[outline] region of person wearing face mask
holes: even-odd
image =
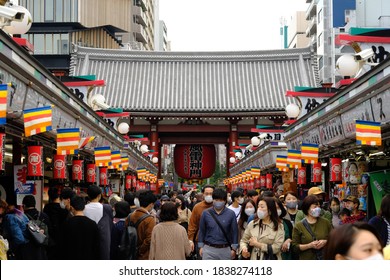
[[[308,196],[313,195],[317,197],[319,204],[320,210],[320,216],[326,219],[331,223],[332,223],[332,215],[329,211],[322,208],[324,201],[326,193],[319,187],[314,186],[316,187],[311,187],[308,191]],[[305,217],[305,215],[302,210],[298,210],[295,220],[295,224],[296,223],[304,219]]]
[[[198,241],[199,253],[203,260],[227,260],[234,259],[235,257],[238,246],[238,228],[235,213],[231,210],[225,207],[227,198],[227,194],[225,190],[221,189],[216,189],[213,193],[213,207],[204,211],[203,212],[200,220]]]
[[[341,222],[339,215],[340,211],[340,202],[338,198],[336,197],[332,197],[332,198],[330,201],[330,207],[332,215],[332,224],[333,228],[340,226]]]
[[[284,218],[290,221],[293,226],[294,226],[296,217],[298,210],[298,199],[297,194],[291,191],[288,191],[285,195],[285,199],[286,215],[285,214]]]
[[[233,191],[231,195],[232,203],[228,208],[232,210],[235,213],[237,222],[239,221],[241,209],[241,205],[244,201],[244,198],[242,192],[238,191]]]
[[[213,197],[212,197],[214,190],[215,187],[211,185],[205,185],[202,189],[203,200],[202,201],[197,203],[193,208],[188,227],[188,238],[191,244],[191,249],[197,256],[199,259],[198,249],[195,245],[197,244],[198,238],[199,225],[200,221],[203,211],[213,206]]]
[[[243,258],[250,258],[250,260],[262,260],[267,252],[270,245],[274,254],[278,260],[282,260],[281,253],[281,248],[284,241],[284,227],[280,218],[279,218],[274,197],[263,197],[259,199],[256,217],[253,221],[250,222],[245,230],[244,234],[240,241],[240,252]]]
[[[314,195],[305,196],[301,206],[303,212],[306,216],[304,219],[296,223],[293,229],[292,240],[292,248],[295,253],[299,255],[299,260],[314,260],[323,259],[322,255],[324,246],[326,245],[329,234],[332,228],[331,223],[326,219],[320,216],[321,212],[319,199]]]
[[[277,198],[275,198],[276,205],[277,211],[279,217],[282,221],[285,235],[284,236],[284,241],[281,248],[282,254],[282,259],[285,260],[297,259],[297,256],[292,254],[291,246],[293,225],[292,225],[291,221],[288,220],[284,218],[286,215],[287,211],[284,207],[283,203]]]
[[[380,241],[380,237],[374,227],[365,222],[357,222],[353,224],[345,224],[331,231],[326,245],[324,249],[324,260],[383,260],[384,258],[382,249],[383,249],[382,245]]]
[[[359,210],[360,201],[359,200],[357,197],[351,195],[343,199],[345,208],[346,208],[351,211],[351,216],[346,218],[343,222],[343,224],[348,223],[354,223],[358,221],[366,221],[366,213],[363,211]]]
[[[240,217],[238,221],[238,240],[242,240],[241,239],[247,226],[249,222],[248,221],[249,217],[255,214],[257,210],[257,206],[255,202],[251,199],[246,199],[242,205],[241,210]]]

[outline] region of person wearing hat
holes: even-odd
[[[314,195],[319,199],[321,208],[320,217],[322,217],[328,220],[329,220],[330,223],[332,223],[332,213],[322,208],[324,199],[326,193],[319,187],[311,187],[308,191],[308,196],[310,195]],[[298,210],[297,215],[296,213],[295,223],[296,223],[304,219],[305,217],[305,215],[302,210]]]
[[[360,210],[359,209],[360,202],[358,198],[352,195],[350,195],[343,199],[344,205],[344,207],[351,211],[351,216],[346,218],[343,222],[343,224],[350,223],[354,223],[358,221],[365,221],[366,219],[366,213]]]

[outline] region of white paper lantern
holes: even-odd
[[[31,27],[32,23],[32,17],[30,13],[27,9],[22,6],[18,6],[14,5],[13,4],[12,9],[16,10],[19,12],[24,13],[24,17],[22,21],[11,21],[10,25],[2,27],[4,31],[10,34],[24,34],[28,32]]]
[[[298,105],[292,103],[288,105],[287,105],[285,110],[286,112],[286,114],[288,118],[292,118],[294,119],[298,117],[300,113],[300,109]]]
[[[241,159],[243,155],[242,154],[241,152],[237,152],[236,151],[235,156],[237,159]]]
[[[149,150],[147,145],[143,144],[144,145],[141,145],[140,149],[141,153],[147,153]]]
[[[251,139],[251,144],[254,146],[259,146],[261,142],[260,138],[257,136],[253,137]]]
[[[234,164],[236,161],[235,157],[230,157],[229,162],[230,160],[230,163]]]
[[[127,134],[129,132],[129,128],[130,128],[128,123],[124,122],[123,122],[121,123],[117,126],[117,128],[118,132],[122,134]]]
[[[157,157],[153,157],[152,160],[153,163],[156,164],[158,163],[158,158]]]
[[[346,77],[346,76],[350,77],[354,77],[357,73],[358,72],[360,67],[359,63],[355,60],[354,56],[350,54],[346,54],[340,57],[339,57],[336,63],[336,68],[338,73],[342,76]]]

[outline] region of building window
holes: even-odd
[[[50,22],[54,21],[54,0],[45,0],[45,22]]]
[[[319,70],[321,70],[323,67],[323,57],[321,56],[318,61]]]
[[[318,13],[318,17],[317,15],[318,20],[318,24],[322,21],[323,13],[322,8]]]
[[[319,48],[322,44],[323,36],[322,32],[319,36],[318,34],[318,39],[317,42]]]

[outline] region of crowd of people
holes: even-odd
[[[49,200],[41,212],[37,210],[35,197],[31,195],[24,196],[21,209],[0,200],[0,259],[77,260],[118,260],[127,258],[120,249],[122,236],[129,224],[136,224],[137,238],[136,259],[142,260],[295,260],[390,259],[390,194],[384,196],[378,214],[370,219],[359,208],[359,200],[351,195],[341,201],[335,196],[325,204],[326,193],[319,187],[310,188],[306,197],[300,200],[294,192],[283,193],[278,188],[275,192],[266,189],[246,191],[239,189],[229,193],[223,188],[216,188],[211,185],[205,185],[200,192],[192,191],[174,191],[161,195],[155,195],[152,191],[142,190],[135,192],[127,192],[122,199],[116,194],[104,199],[100,186],[92,185],[86,191],[77,194],[69,187],[58,188],[54,187],[49,189]],[[26,227],[30,219],[40,220],[48,226],[49,244],[42,245],[34,243]]]

